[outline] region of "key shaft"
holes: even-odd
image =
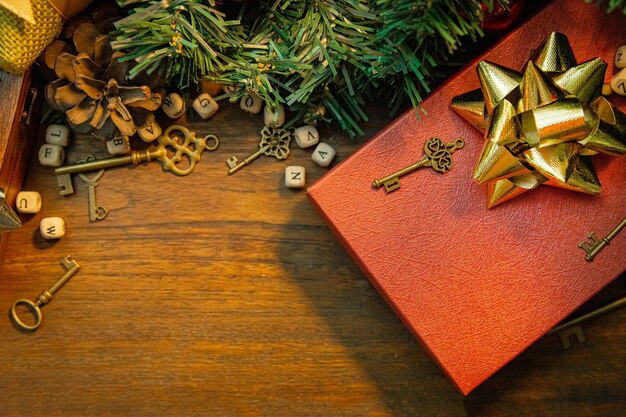
[[[64,260],[64,267],[70,261],[71,265],[65,274],[50,287],[46,290],[42,291],[35,301],[35,306],[42,306],[46,304],[51,300],[53,295],[71,278],[77,273],[80,268],[80,265],[74,261],[68,256]]]
[[[80,173],[132,164],[134,165],[138,165],[144,162],[149,162],[153,160],[157,160],[165,155],[165,149],[149,150],[143,151],[132,151],[129,155],[101,160],[94,161],[77,164],[56,168],[54,173],[57,175],[71,174]]]
[[[384,185],[387,190],[387,186],[397,182],[399,183],[399,178],[405,175],[415,171],[429,164],[430,160],[428,157],[423,157],[422,159],[414,164],[410,165],[387,176],[377,180],[373,180],[373,188],[377,189]]]
[[[618,309],[619,308],[626,306],[626,296],[581,316],[559,325],[550,330],[547,334],[553,334],[558,333],[566,329],[579,325],[588,320],[601,316]]]
[[[240,162],[235,165],[230,167],[228,171],[228,175],[231,175],[238,171],[244,167],[250,164],[264,154],[270,146],[261,147],[254,153],[245,158]]]

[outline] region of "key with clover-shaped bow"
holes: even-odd
[[[164,170],[183,176],[190,174],[200,160],[202,152],[206,150],[213,151],[219,146],[219,139],[213,135],[208,135],[203,138],[199,138],[183,126],[174,125],[168,128],[158,139],[158,145],[143,151],[133,151],[129,155],[67,166],[55,169],[55,173],[59,178],[59,184],[65,188],[62,194],[66,193],[71,183],[69,179],[70,174],[87,172],[130,164],[138,165],[144,162],[160,161]]]
[[[399,178],[420,168],[428,166],[439,172],[444,173],[450,169],[452,165],[452,161],[451,156],[454,151],[463,147],[464,143],[463,138],[457,138],[454,142],[447,144],[437,138],[432,138],[424,143],[424,157],[419,161],[407,167],[393,173],[383,178],[373,181],[373,187],[377,189],[384,186],[386,192],[389,193],[400,188],[400,183]]]
[[[226,160],[228,168],[228,176],[233,174],[262,155],[272,156],[280,160],[284,160],[289,156],[290,148],[289,148],[292,136],[292,130],[273,128],[266,126],[261,130],[261,140],[259,144],[259,150],[247,157],[241,162],[234,156]]]

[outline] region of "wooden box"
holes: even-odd
[[[31,151],[37,133],[39,122],[39,106],[41,90],[31,78],[32,71],[28,71],[23,75],[19,76],[0,71],[0,187],[5,191],[7,203],[13,205],[16,195],[20,191]],[[0,243],[3,236],[0,235]]]

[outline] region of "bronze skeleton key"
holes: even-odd
[[[373,181],[373,187],[377,189],[384,186],[386,192],[390,193],[400,188],[400,177],[405,175],[425,166],[431,167],[436,171],[444,173],[452,167],[452,161],[451,156],[454,151],[463,147],[464,143],[463,138],[457,138],[454,142],[447,144],[437,138],[432,138],[424,143],[424,157],[415,163],[407,167],[393,173],[385,177]]]

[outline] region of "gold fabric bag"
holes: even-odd
[[[15,74],[21,74],[29,67],[45,48],[60,32],[63,26],[63,22],[78,13],[89,4],[92,0],[0,0],[0,69]]]

